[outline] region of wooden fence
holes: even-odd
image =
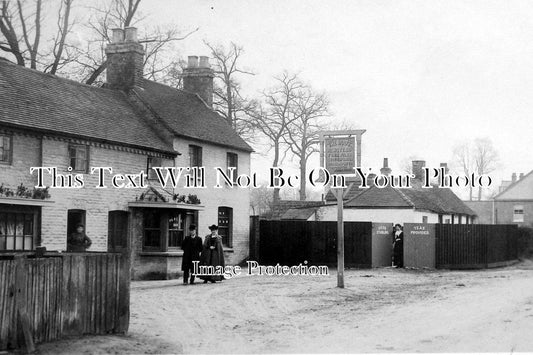
[[[31,256],[11,256],[9,261],[5,256],[0,255],[0,350],[23,347],[37,343],[59,339],[64,336],[90,334],[125,333],[129,325],[129,285],[130,281],[129,264],[123,255],[112,253],[74,253],[36,258]]]
[[[453,268],[457,269],[466,268],[485,268],[503,265],[518,258],[518,229],[516,225],[489,225],[475,224],[461,225],[437,224],[435,229],[436,245],[436,262],[437,268]]]
[[[274,265],[278,263],[282,265],[296,265],[305,261],[313,265],[336,265],[337,259],[337,222],[295,221],[273,221],[261,220],[259,228],[259,263],[266,265]],[[344,226],[345,240],[345,266],[350,267],[372,267],[372,240],[372,222],[346,222]]]
[[[516,225],[486,225],[470,224],[466,225],[438,224],[405,224],[405,233],[414,228],[421,234],[404,236],[404,262],[405,266],[455,269],[468,268],[484,268],[504,265],[518,258],[518,229]],[[305,261],[312,264],[336,265],[337,223],[326,221],[274,221],[260,220],[258,232],[255,226],[251,234],[254,244],[252,256],[261,263],[267,265],[296,265]],[[387,229],[384,223],[374,224],[374,234],[372,222],[345,222],[345,266],[350,267],[358,267],[363,268],[381,266],[387,266],[387,257],[390,261],[392,236],[388,237],[386,233],[391,230],[392,222]],[[379,228],[383,229],[384,235],[378,234]]]

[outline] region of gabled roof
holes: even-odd
[[[295,208],[287,210],[281,217],[281,220],[307,220],[317,211],[319,207],[313,207],[309,208]]]
[[[499,193],[493,198],[496,200],[519,200],[523,199],[525,200],[529,200],[533,199],[533,170],[521,178],[508,186],[506,189]]]
[[[366,190],[366,189],[360,187],[362,180],[358,177],[348,177],[346,180],[347,187],[344,193],[343,198],[344,202],[353,198],[362,192]],[[325,201],[332,202],[337,200],[336,194],[335,196],[330,188],[327,193],[325,197]]]
[[[116,143],[138,148],[154,150],[167,153],[176,154],[170,141],[164,138],[157,129],[132,106],[125,94],[119,91],[91,86],[19,66],[5,60],[0,60],[0,122],[10,126],[50,133],[63,134],[80,138],[87,138],[110,143]]]
[[[273,206],[269,214],[264,216],[269,219],[278,220],[290,209],[310,208],[324,205],[324,202],[320,201],[311,201],[289,200],[280,200],[277,204]]]
[[[421,182],[413,179],[411,188],[393,188],[389,186],[384,188],[370,187],[361,193],[345,203],[345,207],[362,208],[414,208],[420,210],[426,210],[441,214],[452,214],[475,215],[475,213],[448,188],[440,188],[436,187],[428,188],[422,188]]]
[[[249,152],[253,150],[228,124],[223,118],[211,109],[201,100],[199,96],[185,91],[172,88],[162,84],[147,80],[143,80],[142,87],[137,87],[134,89],[141,99],[159,118],[163,120],[172,131],[176,135],[221,145]]]

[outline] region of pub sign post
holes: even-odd
[[[319,133],[320,151],[320,161],[321,167],[325,167],[331,174],[354,174],[354,167],[359,167],[361,163],[361,136],[366,130],[340,130],[338,131],[325,131]],[[337,287],[344,288],[344,234],[343,211],[343,195],[344,191],[342,187],[334,188],[336,192],[337,202]],[[357,140],[357,166],[356,163],[356,138]]]

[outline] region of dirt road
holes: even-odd
[[[337,289],[334,269],[329,276],[312,277],[298,276],[275,277],[242,276],[216,284],[182,286],[180,281],[136,282],[132,284],[130,334],[125,337],[114,336],[90,337],[40,345],[40,353],[132,353],[192,353],[353,352],[357,353],[378,352],[533,352],[533,262],[528,261],[509,268],[477,271],[425,271],[388,269],[350,270],[346,272],[346,289]]]

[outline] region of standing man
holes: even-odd
[[[190,285],[194,284],[195,277],[193,269],[193,261],[200,261],[200,254],[202,250],[202,240],[197,234],[196,229],[196,225],[192,224],[189,227],[189,234],[184,239],[182,243],[183,256],[182,263],[182,271],[184,272],[183,279],[183,284],[188,284],[190,275]]]
[[[84,229],[84,225],[80,223],[76,225],[76,232],[75,232],[68,236],[67,241],[67,252],[85,252],[87,248],[91,246],[92,242],[90,238],[85,234]]]

